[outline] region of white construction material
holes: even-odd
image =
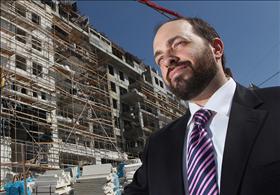
[[[129,164],[124,166],[124,170],[125,180],[124,186],[130,183],[130,181],[131,183],[134,175],[134,174],[138,168],[143,164],[141,163],[137,162],[139,163]]]
[[[117,172],[116,168],[113,168],[112,171],[113,172],[109,174],[106,179],[107,179],[107,183],[106,184],[103,188],[104,190],[104,194],[107,195],[121,195],[121,191],[119,179],[117,174],[115,173]]]
[[[70,192],[72,188],[70,187],[71,183],[71,179],[70,175],[62,170],[49,170],[51,171],[46,171],[44,174],[39,176],[36,181],[34,186],[33,187],[33,192],[38,195],[55,195],[66,194]]]
[[[81,177],[77,179],[75,185],[74,183],[74,187],[75,195],[104,195],[104,192],[103,187],[106,183],[107,181],[107,177],[111,172],[112,168],[112,164],[102,164],[98,165],[94,165],[84,166],[83,169],[83,173]]]
[[[83,176],[90,175],[104,175],[108,176],[111,172],[112,166],[111,164],[101,164],[97,165],[88,165],[83,167]]]

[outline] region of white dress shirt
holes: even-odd
[[[231,77],[227,82],[216,91],[210,98],[204,107],[200,107],[200,106],[192,102],[188,102],[189,108],[191,115],[187,127],[188,133],[187,137],[185,141],[184,152],[184,176],[185,184],[187,181],[186,171],[187,169],[187,164],[186,153],[188,145],[190,133],[193,128],[194,124],[193,120],[193,116],[195,112],[202,108],[207,109],[214,111],[213,116],[210,120],[206,126],[207,131],[209,132],[212,139],[215,151],[217,167],[218,178],[218,186],[220,190],[221,171],[222,165],[223,154],[227,129],[229,120],[229,116],[232,104],[232,101],[236,87],[235,81]]]

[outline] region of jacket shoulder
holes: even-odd
[[[280,102],[280,87],[270,87],[266,88],[258,88],[253,90],[259,97],[265,101],[271,100],[275,102],[274,103],[277,101],[278,102]]]
[[[253,89],[253,92],[254,90],[257,94],[265,96],[274,95],[272,96],[279,95],[280,95],[280,87],[278,86],[274,87],[260,88]]]

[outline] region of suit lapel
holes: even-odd
[[[259,132],[267,114],[266,111],[255,109],[262,103],[260,99],[251,91],[237,84],[237,88],[233,100],[228,128],[226,138],[224,151],[223,158],[221,178],[221,195],[234,195],[239,194],[239,192],[244,174],[245,172],[247,163],[257,136],[258,136]]]

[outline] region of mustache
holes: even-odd
[[[172,62],[166,66],[168,69],[172,67],[174,67],[174,68],[178,66],[185,65],[192,66],[192,63],[188,60],[184,61]]]
[[[167,69],[168,69],[167,73],[167,77],[169,78],[170,72],[175,68],[179,66],[180,66],[184,65],[185,67],[185,65],[188,66],[192,67],[192,63],[188,60],[185,61],[173,62],[167,65]]]

